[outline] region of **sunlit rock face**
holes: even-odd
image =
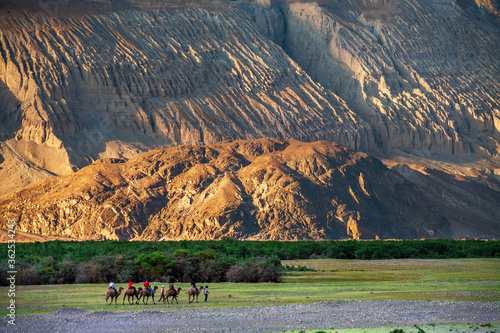
[[[254,20],[261,31],[278,44],[315,80],[345,100],[348,106],[370,124],[374,131],[377,144],[389,152],[407,151],[465,155],[471,153],[495,155],[499,152],[500,102],[500,30],[499,7],[496,1],[482,1],[380,0],[363,1],[353,0],[332,1],[239,1],[240,6]]]
[[[18,231],[49,236],[59,236],[81,239],[190,240],[231,238],[261,240],[411,238],[434,237],[449,237],[451,228],[448,221],[430,205],[418,188],[396,172],[386,168],[381,161],[333,143],[323,142],[306,143],[294,140],[260,139],[259,140],[226,142],[204,146],[183,146],[165,149],[156,149],[129,159],[112,159],[100,160],[72,175],[48,178],[0,200],[1,222],[16,218]]]
[[[100,157],[129,157],[157,146],[211,143],[229,139],[269,137],[293,138],[309,141],[321,139],[337,142],[356,149],[367,148],[374,143],[370,127],[339,98],[313,81],[280,47],[266,38],[244,12],[227,6],[192,6],[188,4],[179,8],[158,4],[143,8],[120,5],[102,9],[98,15],[91,6],[82,8],[80,12],[71,11],[68,4],[53,16],[34,10],[3,10],[0,26],[0,100],[3,107],[1,133],[6,146],[16,151],[19,159],[56,174],[68,174]]]

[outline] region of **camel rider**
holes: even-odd
[[[109,284],[109,288],[112,288],[115,293],[116,295],[117,293],[117,291],[115,287],[115,283],[114,282],[110,282]]]
[[[172,280],[171,281],[169,284],[169,290],[173,291],[173,295],[176,295],[177,293],[174,287],[174,284]]]
[[[134,295],[135,293],[137,296],[137,291],[135,287],[133,286],[133,282],[131,281],[130,280],[128,288],[131,289],[135,290],[134,291]]]
[[[196,288],[196,283],[193,281],[191,281],[191,286],[195,288],[197,293],[198,295],[199,293],[199,291],[197,287]]]
[[[149,291],[152,296],[153,294],[153,292],[151,287],[150,286],[148,279],[146,279],[146,281],[144,283],[144,287]]]

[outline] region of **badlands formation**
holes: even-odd
[[[412,238],[448,236],[454,232],[448,221],[427,201],[417,187],[396,172],[385,167],[381,161],[333,143],[323,142],[306,143],[294,140],[260,139],[259,140],[225,142],[204,146],[182,146],[165,149],[155,149],[130,159],[101,159],[71,175],[48,178],[0,200],[0,215],[16,220],[19,231],[52,236],[62,236],[80,239],[186,240],[231,238],[261,240],[329,239],[346,238]]]
[[[84,239],[205,239],[227,237],[250,239],[405,238],[491,238],[500,236],[500,105],[500,15],[495,0],[318,0],[158,1],[123,0],[7,1],[0,3],[0,196],[0,227],[4,228],[8,217],[19,219],[19,230],[40,235]],[[357,151],[378,157],[382,162]]]

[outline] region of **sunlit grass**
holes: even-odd
[[[293,272],[291,276],[285,276],[284,283],[239,284],[227,283],[209,283],[210,294],[207,303],[203,302],[204,296],[200,294],[199,303],[188,304],[187,297],[188,283],[175,284],[182,289],[178,305],[152,304],[151,298],[148,305],[128,305],[127,300],[123,306],[123,295],[119,298],[118,305],[105,306],[105,293],[107,284],[65,285],[22,286],[16,287],[16,298],[17,314],[43,313],[69,306],[87,310],[103,311],[141,311],[146,310],[167,311],[200,307],[224,307],[310,303],[322,301],[371,300],[423,300],[446,301],[500,301],[500,259],[407,260],[358,261],[354,260],[316,259],[306,260],[282,261],[283,265],[307,266],[317,271]],[[4,297],[0,299],[0,315],[5,315],[8,298]],[[7,287],[0,287],[0,293],[7,296]],[[117,288],[121,286],[126,287],[126,284],[117,284]]]

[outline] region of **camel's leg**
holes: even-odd
[[[153,304],[156,304],[154,300],[154,295],[153,293],[152,298]]]

